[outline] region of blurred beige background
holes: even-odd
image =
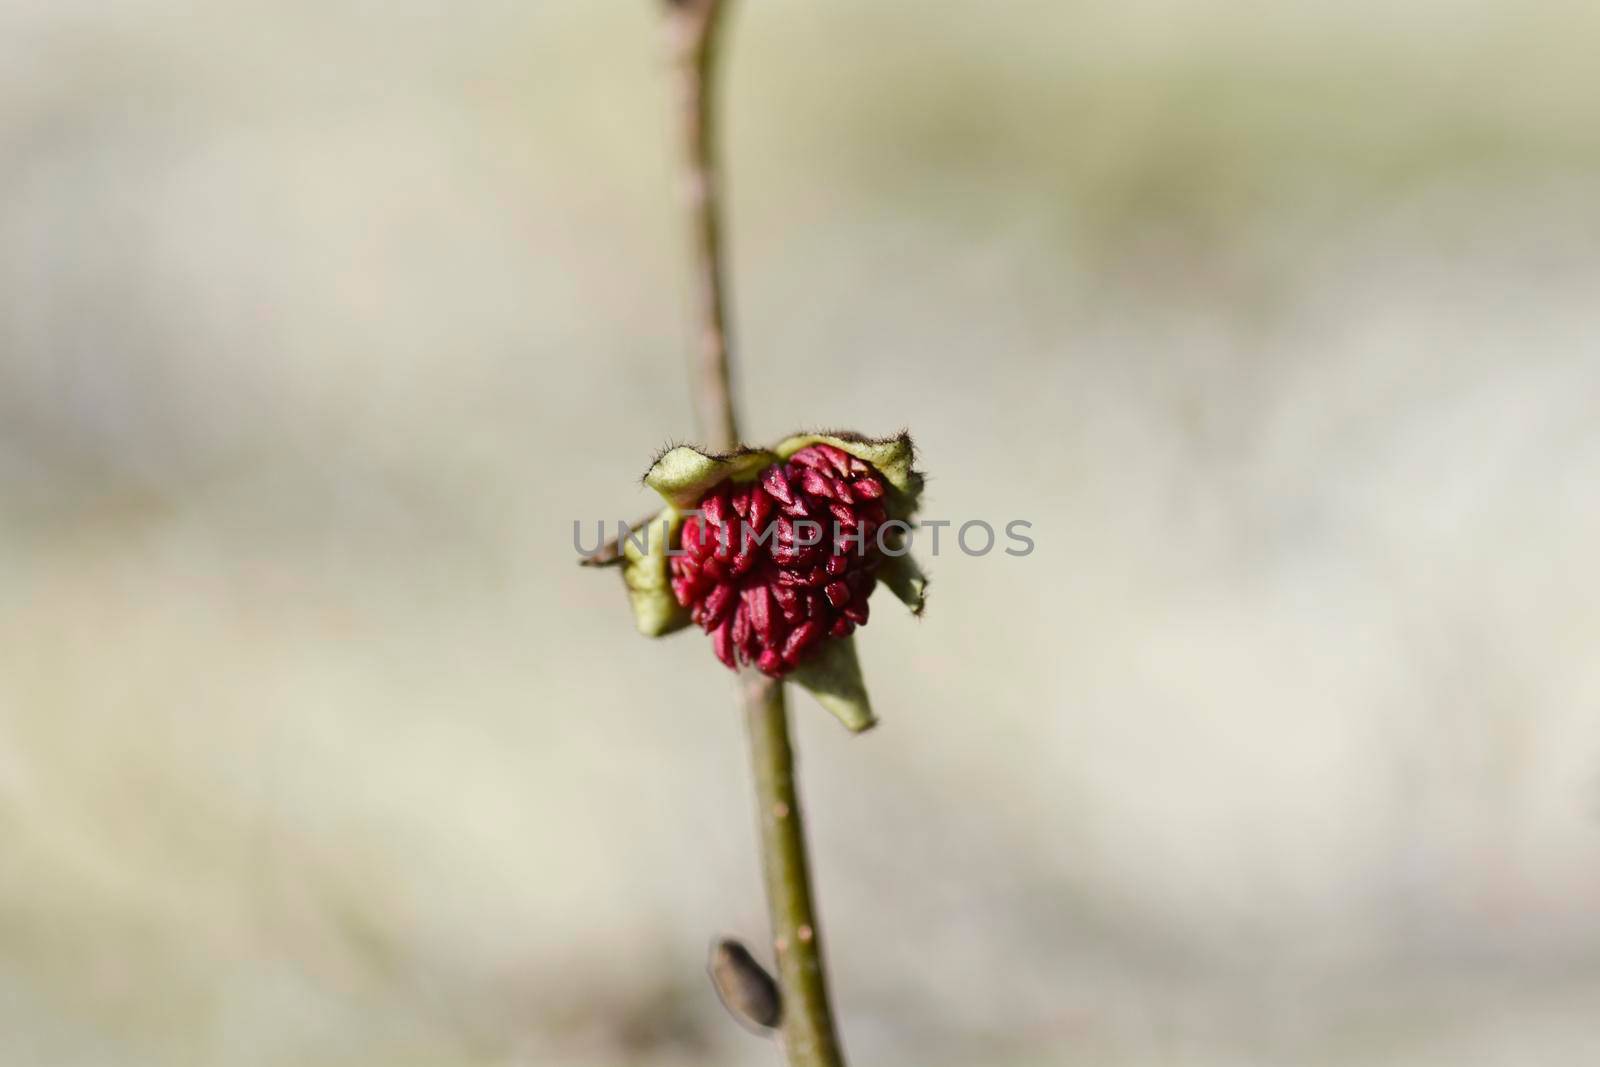
[[[884,601],[862,648],[884,726],[859,741],[796,701],[820,885],[846,1041],[862,1067],[1571,1065],[1600,1059],[1600,202],[1600,8],[1581,0],[1294,3],[745,0],[733,24],[728,127],[733,258],[748,428],[759,439],[817,423],[916,432],[930,473],[930,515],[1035,523],[1033,557],[940,555],[931,612],[919,625]],[[691,338],[658,25],[649,2],[358,3],[3,0],[0,15],[0,1054],[6,1065],[773,1065],[775,1053],[722,1018],[700,972],[711,935],[763,935],[746,767],[730,681],[695,634],[656,644],[634,637],[617,581],[573,567],[571,520],[634,517],[648,505],[635,477],[661,442],[691,435],[682,358]]]

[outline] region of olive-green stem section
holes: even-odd
[[[756,786],[763,868],[782,1003],[781,1036],[790,1067],[843,1067],[844,1060],[833,1022],[827,987],[821,937],[814,910],[801,803],[798,793],[783,683],[749,671],[743,677],[745,711]]]
[[[705,444],[718,451],[730,451],[739,444],[737,409],[734,398],[726,271],[722,229],[721,171],[718,162],[715,95],[720,32],[728,4],[723,0],[665,0],[676,84],[683,167],[682,185],[691,228],[696,337],[694,341],[696,356],[691,365],[692,393],[698,429]]]
[[[782,1004],[781,1039],[790,1067],[845,1067],[828,1000],[820,933],[813,906],[801,804],[797,792],[783,683],[748,670],[740,677],[758,800],[763,867]],[[740,444],[734,392],[725,259],[722,235],[722,188],[717,156],[715,92],[720,29],[728,6],[726,0],[664,0],[677,85],[684,188],[692,235],[694,298],[698,333],[690,372],[696,420],[706,446],[727,452]]]

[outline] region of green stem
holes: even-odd
[[[722,240],[720,172],[718,165],[714,101],[719,33],[727,6],[722,0],[666,0],[673,58],[678,85],[683,159],[683,192],[691,221],[698,356],[692,363],[692,390],[698,428],[705,444],[718,451],[730,451],[740,443],[732,380],[725,258]]]
[[[844,1067],[844,1060],[831,1015],[820,932],[814,912],[802,810],[797,790],[783,683],[751,672],[744,679],[744,700],[757,795],[763,867],[782,1002],[781,1034],[790,1067]]]
[[[802,810],[796,787],[783,683],[748,670],[741,677],[760,816],[762,859],[782,1001],[781,1037],[790,1067],[845,1067],[828,1000],[819,927],[813,909]],[[697,422],[706,446],[727,452],[740,444],[733,385],[725,261],[722,239],[720,170],[717,165],[714,96],[719,31],[728,5],[722,0],[664,0],[678,81],[685,192],[692,232],[695,299],[700,337],[691,375]]]

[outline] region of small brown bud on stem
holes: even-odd
[[[735,1019],[752,1031],[766,1035],[781,1021],[781,998],[777,984],[771,976],[753,957],[741,942],[731,939],[722,939],[712,944],[708,964],[708,974],[723,1005]]]

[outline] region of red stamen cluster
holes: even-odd
[[[761,671],[776,678],[792,670],[821,640],[846,636],[869,619],[868,601],[881,557],[877,533],[886,519],[884,481],[869,464],[833,446],[819,443],[797,451],[786,463],[769,466],[753,483],[737,485],[724,481],[697,504],[702,515],[688,517],[681,530],[681,554],[670,558],[671,586],[678,602],[691,610],[691,618],[711,635],[715,655],[730,668],[753,662]]]

